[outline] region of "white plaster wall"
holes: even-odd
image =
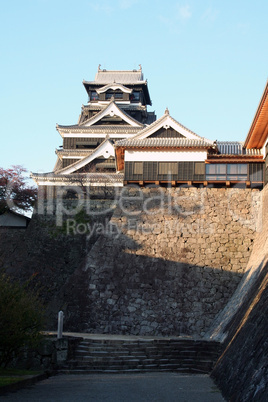
[[[129,151],[125,150],[125,161],[175,161],[173,162],[181,161],[205,161],[207,158],[207,152],[205,151],[194,152],[188,151]]]
[[[266,146],[268,142],[268,138],[267,138],[264,145],[262,149],[262,154],[265,158],[266,156]]]

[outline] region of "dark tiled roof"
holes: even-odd
[[[87,123],[96,121],[97,120],[102,118],[100,117],[106,117],[107,114],[109,109],[115,107],[115,110],[117,110],[119,114],[119,116],[121,112],[125,117],[138,125],[138,126],[143,127],[142,123],[138,121],[131,116],[118,106],[114,101],[115,100],[111,100],[104,108],[104,109],[100,111],[83,122],[81,125],[87,124]],[[117,115],[117,114],[114,110],[114,114]]]
[[[122,111],[127,111],[125,112],[132,111],[146,111],[146,106],[137,104],[131,104],[118,102],[116,99],[114,102]],[[90,103],[83,105],[82,106],[83,109],[90,110],[104,110],[107,105],[107,103],[101,105],[96,102],[92,103],[90,101]],[[148,112],[148,114],[150,113],[154,113],[152,112]]]
[[[136,70],[130,71],[110,71],[100,70],[96,75],[94,81],[88,81],[84,80],[83,83],[85,85],[91,85],[102,84],[106,85],[114,83],[126,85],[141,84],[147,84],[147,81],[144,81],[142,72],[140,70],[134,71]]]
[[[115,183],[122,182],[124,177],[124,174],[122,173],[87,173],[83,174],[77,174],[67,175],[72,177],[78,176],[80,179],[81,175],[82,175],[87,182],[96,182]]]
[[[168,111],[168,113],[164,112],[166,113],[161,117],[153,122],[142,130],[136,137],[137,139],[145,134],[153,128],[158,126],[162,122],[164,122],[167,117],[167,116],[176,124],[180,126],[180,127],[196,137],[200,138],[200,140],[203,140],[203,138],[198,135],[184,126],[176,120],[171,116],[170,116]]]
[[[123,181],[124,173],[81,173],[79,174],[75,173],[66,175],[50,172],[52,173],[32,173],[31,176],[34,179],[48,181],[64,181],[68,180],[73,183],[75,183],[75,179],[79,179],[83,178],[84,181],[88,183],[94,182],[115,183],[120,183]]]
[[[93,126],[78,125],[62,126],[58,125],[57,128],[59,130],[65,131],[86,132],[90,133],[101,132],[108,133],[111,135],[114,133],[135,133],[139,132],[142,128],[143,127],[135,127],[127,125],[91,125]]]
[[[261,155],[261,150],[257,149],[245,149],[242,142],[230,141],[226,142],[222,141],[217,141],[217,146],[220,154],[225,155]]]
[[[105,84],[114,83],[128,84],[135,83],[143,81],[143,75],[141,70],[125,71],[117,71],[99,70],[96,74],[95,78],[95,82],[98,83],[103,83]]]
[[[61,156],[64,157],[69,156],[76,157],[74,156],[81,157],[86,156],[91,154],[94,151],[90,149],[56,149],[56,154]]]
[[[113,144],[110,139],[107,138],[106,140],[102,142],[91,152],[83,158],[76,161],[68,166],[67,166],[59,171],[57,171],[61,174],[67,171],[76,167],[78,169],[82,167],[83,166],[78,167],[76,166],[78,165],[82,162],[86,160],[89,157],[93,155],[94,156],[99,149],[108,142],[113,145]],[[86,163],[88,163],[87,161]]]
[[[85,105],[82,105],[82,109],[93,110],[98,110],[98,111],[103,109],[106,107],[103,105],[98,104],[100,103],[95,102],[93,103],[89,103]]]
[[[114,144],[117,146],[130,147],[140,148],[138,147],[152,147],[152,148],[156,147],[189,148],[189,147],[194,148],[207,148],[211,147],[211,144],[203,140],[190,139],[184,138],[147,138],[143,139],[126,139],[118,141]]]

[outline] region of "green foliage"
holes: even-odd
[[[22,376],[37,375],[43,373],[43,371],[33,370],[22,369],[6,368],[0,368],[0,377],[3,376],[9,376],[7,377],[14,376]]]
[[[36,346],[41,339],[41,335],[40,331],[43,329],[44,321],[44,309],[37,296],[33,291],[28,290],[26,284],[24,287],[18,282],[13,281],[3,273],[0,273],[0,367],[6,367],[8,363],[12,360],[13,356],[17,355],[24,346],[32,347]]]
[[[9,385],[16,383],[23,380],[29,376],[32,376],[37,375],[42,373],[41,371],[23,370],[14,369],[6,368],[7,369],[0,368],[0,388]]]
[[[0,377],[0,387],[2,387],[16,383],[23,380],[25,378],[21,377],[10,377],[6,376],[4,377]]]

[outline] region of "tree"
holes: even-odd
[[[22,285],[16,281],[12,281],[5,273],[0,273],[0,367],[6,367],[13,358],[14,356],[18,356],[19,351],[25,346],[34,347],[41,338],[41,330],[43,329],[44,317],[44,309],[36,294],[33,291],[27,290],[27,285]]]
[[[37,189],[26,184],[26,177],[23,175],[28,171],[21,166],[13,166],[8,169],[0,168],[0,214],[1,214],[8,210],[15,210],[13,211],[22,210],[27,211],[32,208],[37,198]]]

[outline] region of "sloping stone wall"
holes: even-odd
[[[268,327],[268,226],[268,186],[262,191],[263,203],[262,219],[263,225],[262,230],[257,234],[251,256],[243,279],[234,295],[221,314],[217,317],[210,330],[211,339],[223,340],[223,352],[212,374],[227,400],[236,401],[267,401],[268,389],[268,343],[267,339]]]
[[[81,330],[89,332],[137,334],[150,335],[204,335],[215,317],[231,297],[242,277],[250,255],[256,231],[256,215],[260,207],[260,192],[256,190],[234,189],[212,189],[183,188],[173,189],[153,188],[149,189],[125,188],[122,194],[108,228],[92,247],[82,272],[73,279],[73,283],[80,278],[79,295],[72,295],[77,299],[76,308],[65,306],[66,326],[71,330]]]

